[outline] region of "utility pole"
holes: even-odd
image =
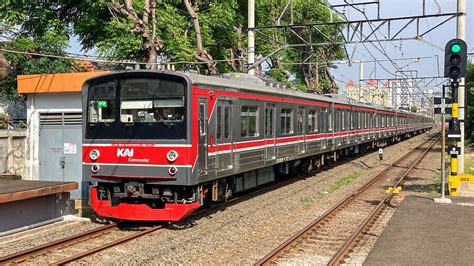
[[[363,73],[363,63],[362,58],[359,62],[359,102],[362,102],[363,94],[363,84],[364,80]]]
[[[255,0],[248,0],[248,53],[248,64],[249,68],[248,70],[248,74],[253,75],[255,75],[255,71],[254,67],[255,61],[255,39],[254,32],[253,28],[255,27]]]
[[[460,147],[460,156],[458,157],[457,174],[464,174],[464,147],[465,125],[464,121],[465,117],[465,79],[462,77],[459,82],[458,95],[459,112],[458,115],[460,123],[461,139],[458,143],[458,147]],[[457,33],[456,37],[459,39],[465,40],[465,25],[466,13],[465,15],[466,9],[466,0],[457,0],[457,13],[464,13],[457,17]]]

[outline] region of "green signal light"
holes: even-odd
[[[454,53],[459,53],[461,50],[461,45],[457,43],[453,43],[455,44],[451,45],[451,51]]]

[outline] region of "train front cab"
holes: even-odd
[[[83,167],[84,179],[93,183],[90,189],[90,203],[93,210],[99,216],[113,219],[126,220],[178,221],[200,206],[195,184],[192,177],[197,155],[192,143],[191,130],[192,112],[191,107],[191,82],[185,75],[145,71],[133,71],[108,74],[88,80],[83,86],[83,108],[86,114],[83,124]]]

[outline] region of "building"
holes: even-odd
[[[362,94],[359,88],[351,79],[344,87],[344,95],[348,98],[354,99],[356,101],[367,102],[371,103],[385,106],[389,106],[390,100],[389,102],[390,95],[389,97],[390,88],[387,84],[387,82],[379,86],[377,80],[370,80],[366,82],[362,88]]]
[[[83,82],[87,79],[102,74],[106,72],[83,72],[81,73],[47,74],[31,75],[18,75],[18,93],[26,95],[27,117],[26,164],[26,179],[31,180],[72,181],[79,183],[79,189],[70,193],[73,199],[87,199],[87,184],[82,181],[82,95],[81,91]]]
[[[359,100],[359,90],[357,85],[351,80],[344,86],[344,95],[348,98],[353,99],[357,101]]]

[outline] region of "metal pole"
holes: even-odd
[[[248,64],[249,68],[248,70],[248,74],[255,75],[254,62],[255,64],[255,39],[254,32],[253,28],[255,27],[255,0],[248,0]]]
[[[446,188],[445,186],[446,182],[445,169],[445,136],[445,111],[444,107],[442,108],[441,123],[442,140],[441,147],[441,194],[441,198],[444,199],[445,197],[445,192]],[[444,104],[445,99],[443,98],[442,100]]]
[[[450,204],[452,202],[451,199],[447,198],[445,193],[446,189],[446,178],[445,171],[446,173],[445,156],[446,156],[445,152],[446,148],[445,149],[446,143],[446,127],[445,123],[446,103],[445,93],[446,91],[445,86],[443,85],[441,101],[441,130],[442,134],[441,141],[441,198],[435,198],[434,201],[436,203],[446,204]]]
[[[460,147],[460,156],[459,154],[458,159],[457,174],[464,174],[464,141],[465,131],[464,127],[465,123],[464,124],[465,114],[465,82],[464,78],[461,78],[459,83],[458,94],[458,103],[459,105],[458,118],[460,122],[461,140],[458,144],[458,147]],[[457,38],[465,40],[465,24],[466,14],[457,17]],[[457,11],[460,13],[466,13],[466,0],[457,0]]]
[[[363,62],[361,59],[359,62],[359,102],[361,102],[363,97],[363,78],[364,80],[363,73]]]

